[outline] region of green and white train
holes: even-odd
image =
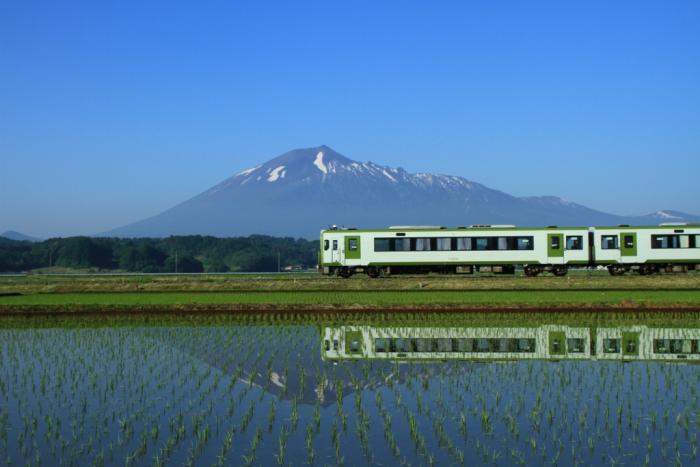
[[[379,230],[342,229],[335,227],[321,231],[319,264],[322,274],[349,277],[356,273],[365,273],[372,277],[394,274],[439,272],[444,273],[470,274],[476,271],[488,271],[498,273],[514,273],[516,267],[523,267],[526,275],[535,276],[543,272],[550,272],[558,276],[566,275],[570,267],[592,267],[605,266],[613,276],[632,271],[645,275],[661,272],[678,272],[698,269],[700,264],[700,225],[678,224],[662,224],[658,226],[632,227],[625,225],[615,227],[523,228],[507,225],[481,225],[453,228],[426,226],[397,226]]]

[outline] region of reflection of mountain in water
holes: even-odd
[[[659,328],[640,325],[619,327],[594,328],[554,325],[531,327],[416,327],[348,326],[320,327],[304,325],[279,326],[234,326],[161,328],[149,331],[150,336],[219,370],[237,380],[258,386],[282,399],[297,399],[299,403],[330,405],[336,401],[341,385],[343,397],[358,390],[372,389],[384,385],[404,382],[419,375],[424,378],[466,375],[481,371],[483,362],[505,360],[615,360],[700,361],[700,328]]]

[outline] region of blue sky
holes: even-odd
[[[610,1],[306,2],[215,1],[207,2],[62,2],[26,0],[0,3],[0,230],[13,229],[39,236],[97,233],[154,214],[201,192],[240,169],[260,163],[293,148],[327,144],[350,158],[421,171],[456,174],[520,196],[550,194],[616,214],[641,214],[665,208],[700,213],[700,1]]]

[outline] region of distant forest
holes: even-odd
[[[50,266],[55,269],[157,273],[176,272],[269,272],[278,270],[278,257],[280,268],[290,267],[313,268],[317,265],[318,241],[255,235],[247,237],[223,238],[204,236],[176,236],[165,238],[147,238],[133,239],[80,237],[56,238],[37,243],[0,238],[0,272],[17,272],[43,269]]]

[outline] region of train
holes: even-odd
[[[534,327],[405,327],[348,326],[325,327],[322,333],[322,358],[329,361],[367,359],[384,360],[474,360],[480,361],[497,360],[622,360],[671,361],[700,363],[700,328],[668,328],[639,325],[612,327],[589,327],[546,324]]]
[[[319,270],[322,274],[347,278],[362,272],[373,278],[398,274],[445,273],[456,274],[470,274],[477,272],[512,274],[521,268],[528,277],[550,272],[556,276],[565,276],[571,268],[606,268],[611,275],[621,275],[632,272],[644,275],[666,272],[685,272],[700,269],[700,224],[667,223],[656,226],[570,227],[519,228],[512,225],[473,225],[466,227],[449,228],[437,226],[393,226],[385,229],[365,230],[333,226],[320,232]]]

